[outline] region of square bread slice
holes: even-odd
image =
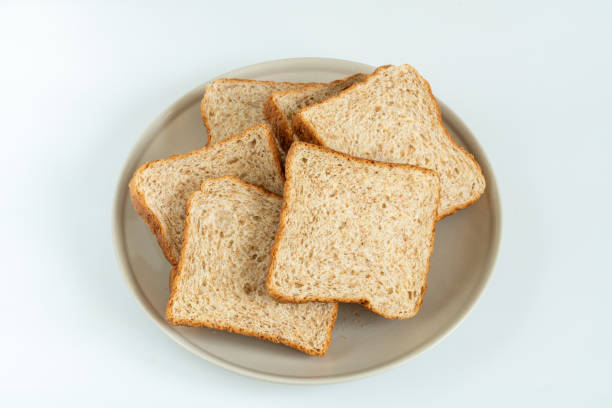
[[[284,203],[267,280],[267,288],[272,297],[283,301],[300,302],[314,301],[363,303],[370,310],[387,318],[403,319],[414,316],[422,304],[433,246],[437,209],[440,193],[439,178],[433,171],[404,164],[391,164],[356,158],[302,142],[294,142],[287,155]]]
[[[265,282],[270,259],[270,253],[278,226],[282,201],[281,197],[231,176],[204,181],[201,191],[193,193],[188,202],[184,244],[179,264],[174,274],[167,310],[167,319],[171,324],[214,328],[281,343],[312,355],[324,355],[328,349],[337,313],[337,304],[308,302],[304,304],[280,303],[272,299],[266,291]]]
[[[367,76],[366,74],[356,74],[351,76],[325,84],[316,84],[296,89],[272,93],[264,105],[264,115],[271,127],[277,138],[281,143],[282,148],[287,151],[294,140],[292,125],[293,116],[300,110],[306,107],[322,101],[336,95],[340,92],[348,88],[357,82],[363,81]]]
[[[229,79],[223,78],[211,82],[206,86],[204,95],[201,104],[201,114],[208,136],[207,147],[243,131],[250,127],[265,123],[265,118],[263,112],[263,106],[271,93],[300,88],[311,84],[299,83],[264,81],[241,79]],[[279,141],[274,137],[284,162],[285,151],[281,147]]]
[[[392,163],[406,163],[434,170],[438,173],[441,183],[441,199],[438,217],[442,218],[470,205],[480,197],[485,188],[485,179],[478,164],[473,157],[454,141],[443,125],[439,108],[428,83],[414,68],[408,65],[380,67],[365,80],[329,99],[303,109],[294,116],[293,122],[294,132],[298,138],[358,157]]]
[[[189,195],[200,188],[201,183],[208,178],[230,175],[237,176],[247,181],[261,186],[277,194],[282,194],[284,179],[278,151],[268,125],[260,125],[248,129],[241,133],[212,146],[198,149],[186,154],[178,154],[165,159],[153,161],[145,164],[136,171],[129,184],[130,196],[136,212],[143,218],[157,238],[159,244],[168,261],[174,265],[178,263],[183,239],[185,208]]]

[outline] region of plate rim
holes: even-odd
[[[180,334],[161,317],[147,298],[135,277],[128,259],[123,228],[124,204],[128,197],[127,186],[134,170],[132,165],[140,158],[162,124],[179,114],[188,107],[195,97],[201,98],[207,83],[216,79],[226,77],[245,77],[241,72],[260,69],[267,70],[277,66],[285,66],[282,71],[286,71],[288,67],[310,65],[314,67],[336,65],[357,72],[372,72],[374,66],[342,59],[308,57],[271,60],[238,68],[215,77],[189,91],[161,112],[143,131],[125,159],[115,187],[112,212],[112,233],[114,253],[123,276],[141,306],[162,331],[182,347],[203,359],[227,370],[249,377],[278,383],[295,384],[326,384],[350,381],[372,376],[403,364],[439,343],[458,327],[478,302],[494,271],[501,241],[502,221],[501,201],[495,176],[485,153],[477,139],[467,126],[454,111],[437,98],[443,118],[452,124],[453,129],[462,135],[467,135],[471,149],[487,178],[487,188],[491,197],[492,221],[493,230],[490,245],[490,255],[485,268],[486,274],[475,290],[475,294],[452,324],[442,330],[428,341],[398,358],[367,369],[352,373],[315,377],[301,377],[272,374],[241,366],[218,357],[196,346],[187,338]]]

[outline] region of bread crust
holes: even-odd
[[[173,282],[176,277],[177,273],[177,268],[178,267],[174,266],[170,269],[169,280],[169,289],[172,290],[172,288]]]
[[[264,105],[264,115],[266,119],[271,126],[274,133],[281,142],[282,148],[287,152],[294,140],[292,126],[288,118],[278,104],[278,98],[287,95],[301,93],[315,88],[332,87],[339,83],[350,81],[358,77],[362,77],[366,74],[359,73],[340,79],[332,81],[326,84],[316,84],[297,89],[277,92],[272,93]]]
[[[304,110],[316,106],[320,103],[326,102],[333,98],[337,97],[341,94],[336,95],[336,96],[308,107],[304,108],[294,115],[292,122],[293,130],[294,134],[298,137],[299,140],[316,145],[325,146],[324,144],[318,136],[316,131],[312,125],[302,117],[304,116],[300,113]],[[342,92],[344,92],[353,87],[351,87],[346,90]]]
[[[292,205],[291,189],[288,188],[294,178],[290,170],[294,155],[295,146],[302,144],[318,150],[333,154],[353,161],[376,165],[381,167],[394,168],[399,167],[410,168],[434,175],[439,180],[438,174],[432,170],[408,164],[398,164],[381,162],[352,156],[341,152],[335,151],[319,145],[310,144],[305,142],[295,141],[289,150],[286,160],[286,170],[284,192],[284,197],[280,217],[280,223],[271,254],[271,259],[266,280],[266,288],[269,294],[272,298],[282,302],[300,303],[313,302],[319,302],[330,303],[334,302],[351,303],[359,303],[371,311],[384,317],[390,319],[403,319],[412,317],[417,314],[421,307],[427,286],[427,281],[434,244],[436,223],[434,221],[434,225],[430,240],[430,250],[428,258],[427,268],[425,272],[424,284],[420,293],[420,298],[413,314],[400,316],[390,314],[373,306],[368,299],[364,298],[320,297],[314,297],[297,298],[285,295],[279,292],[272,284],[274,267],[277,261],[277,251],[285,229],[290,206]],[[439,206],[440,198],[440,184],[438,181],[438,186],[436,208]]]
[[[286,117],[278,105],[275,96],[279,93],[273,93],[264,104],[263,113],[266,120],[281,143],[282,148],[286,151],[288,150],[292,142],[292,137],[293,133],[290,125]]]
[[[210,124],[208,120],[208,117],[205,112],[206,112],[206,97],[211,83],[208,83],[205,87],[205,91],[201,101],[200,107],[201,113],[201,117],[206,130],[206,134],[207,138],[206,142],[205,147],[209,147],[211,138],[210,139],[211,129]]]
[[[178,262],[173,256],[164,232],[163,226],[158,218],[151,210],[147,204],[143,192],[139,189],[138,178],[139,174],[154,162],[150,162],[144,164],[136,171],[129,184],[129,192],[133,207],[138,215],[142,218],[156,238],[159,245],[166,259],[173,265]]]
[[[179,261],[172,254],[170,246],[166,237],[165,231],[160,220],[152,211],[147,203],[143,192],[140,188],[139,181],[141,173],[150,166],[155,163],[178,159],[211,148],[211,146],[204,146],[204,147],[182,154],[175,154],[163,159],[160,159],[145,163],[139,167],[132,177],[129,184],[129,190],[131,201],[136,212],[145,222],[156,237],[166,259],[173,265],[177,265]],[[261,127],[263,128],[269,146],[273,154],[274,160],[282,178],[284,172],[279,153],[272,133],[267,124],[259,124],[248,128],[242,132],[229,138],[222,140],[218,144],[225,143],[244,136],[245,133],[249,132]]]
[[[369,75],[361,82],[357,82],[337,95],[320,102],[304,108],[294,115],[293,122],[293,132],[302,140],[318,145],[325,146],[312,124],[305,119],[301,113],[305,110],[326,102],[335,98],[340,98],[344,93],[349,91],[356,87],[367,84],[373,76],[377,75],[379,71],[393,66],[391,65],[384,65],[377,68],[373,73]],[[432,99],[434,103],[436,111],[436,117],[446,136],[452,143],[457,148],[465,154],[475,165],[479,172],[483,175],[483,179],[485,186],[482,191],[471,200],[453,207],[448,211],[442,214],[438,214],[437,220],[440,220],[456,212],[469,206],[478,200],[482,195],[486,187],[486,180],[480,166],[471,153],[468,152],[455,141],[443,124],[441,112],[438,104],[432,92],[430,84],[425,78],[421,76],[415,68],[410,65],[406,64],[420,78],[425,82],[428,94]]]
[[[299,344],[283,338],[259,333],[228,325],[221,325],[211,322],[200,322],[187,319],[175,319],[172,314],[172,305],[177,294],[178,283],[183,274],[183,264],[185,245],[181,250],[181,258],[177,266],[171,269],[170,294],[166,310],[166,320],[173,325],[182,325],[194,327],[205,327],[218,330],[222,330],[247,336],[282,344],[314,356],[322,356],[326,354],[331,343],[333,327],[334,329],[338,309],[338,305],[335,306],[333,314],[328,321],[329,329],[326,335],[326,342],[322,350],[309,349]],[[223,176],[223,177],[207,179],[202,184],[223,179],[230,180],[275,198],[281,199],[283,198],[259,186],[248,183],[234,176]],[[190,216],[191,202],[195,192],[188,198],[186,223],[184,233],[184,242],[187,242],[189,235]]]
[[[274,157],[274,160],[277,166],[278,171],[282,178],[281,180],[285,179],[284,178],[284,164],[274,136],[269,126],[266,123],[254,126],[255,127],[264,125],[266,128],[266,139]],[[266,190],[262,188],[263,190],[268,191]]]
[[[207,100],[207,96],[209,88],[213,83],[224,82],[232,82],[236,83],[241,82],[246,82],[273,85],[301,86],[307,86],[316,84],[318,83],[296,83],[285,81],[264,81],[248,79],[230,78],[222,78],[209,82],[205,87],[205,91],[200,104],[201,116],[204,125],[206,129],[207,135],[207,141],[205,147],[211,146],[210,140],[211,141],[210,135],[211,133],[211,126],[206,113]]]

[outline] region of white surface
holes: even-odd
[[[518,405],[611,406],[612,356],[610,229],[612,137],[608,123],[612,90],[611,7],[609,3],[550,2],[540,6],[531,2],[457,3],[420,2],[414,7],[351,2],[343,5],[325,1],[315,6],[265,3],[159,6],[147,1],[139,5],[0,4],[0,77],[3,153],[0,168],[1,185],[0,216],[4,290],[0,299],[0,405],[103,405],[109,402],[156,406],[208,405],[225,400],[225,406],[270,406],[282,403],[294,406],[382,405],[393,402],[416,406],[514,406]],[[411,62],[430,80],[435,93],[458,113],[476,135],[490,159],[498,178],[504,211],[504,232],[497,268],[484,295],[462,325],[441,344],[403,366],[366,380],[330,386],[305,387],[278,385],[249,379],[218,369],[177,346],[158,329],[132,297],[119,272],[111,249],[110,220],[113,188],[126,155],[146,125],[171,102],[206,79],[233,68],[265,60],[296,56],[328,56],[374,64]]]

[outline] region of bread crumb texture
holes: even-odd
[[[284,180],[277,152],[273,144],[271,132],[265,124],[247,129],[241,134],[214,145],[183,154],[147,163],[136,172],[130,184],[131,195],[136,207],[144,207],[148,215],[143,217],[150,224],[152,229],[159,231],[158,240],[164,242],[165,255],[172,264],[177,264],[183,240],[185,209],[189,195],[200,188],[201,184],[205,179],[227,175],[234,175],[248,182],[261,186],[274,193],[282,194]]]
[[[435,172],[407,165],[395,165],[358,159],[302,142],[295,142],[289,152],[286,169],[285,200],[280,227],[268,276],[268,289],[273,296],[288,301],[327,301],[360,302],[373,311],[389,318],[407,318],[416,314],[422,302],[433,244],[439,193],[439,179]]]
[[[222,78],[207,84],[201,104],[201,114],[203,122],[206,128],[208,137],[207,146],[212,145],[243,131],[250,127],[265,123],[264,105],[271,93],[276,92],[297,89],[306,85],[302,83],[263,81],[244,79],[230,79]],[[283,164],[285,159],[285,151],[282,147],[281,142],[275,134],[274,139],[280,154]]]
[[[434,170],[439,174],[441,183],[441,198],[439,214],[441,218],[469,205],[478,199],[485,189],[485,180],[480,168],[474,158],[453,140],[443,125],[439,108],[428,83],[414,68],[408,65],[380,67],[364,81],[357,83],[337,96],[303,109],[295,117],[293,123],[295,134],[302,140],[310,141],[353,156],[392,163],[407,163]]]
[[[313,355],[324,355],[329,345],[338,305],[323,303],[290,304],[277,302],[268,295],[265,285],[271,250],[278,227],[282,198],[233,177],[224,177],[203,182],[202,191],[194,193],[189,200],[184,247],[167,309],[167,319],[174,324],[210,327],[262,338],[287,345]]]

